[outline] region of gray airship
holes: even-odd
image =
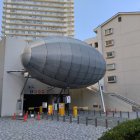
[[[26,70],[28,71],[31,76],[44,83],[55,87],[64,88],[73,88],[71,89],[77,88],[86,87],[96,83],[104,76],[106,69],[106,64],[104,59],[100,53],[95,49],[86,43],[76,39],[68,37],[56,36],[52,36],[44,38],[43,38],[32,43],[26,48],[25,49],[22,55],[22,62]]]

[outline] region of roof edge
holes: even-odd
[[[129,15],[140,14],[140,11],[136,11],[134,12],[118,12],[118,13],[114,15],[110,18],[95,28],[93,30],[96,34],[97,32],[97,30],[98,28],[103,26],[115,18],[120,15]]]

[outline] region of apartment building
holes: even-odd
[[[2,36],[19,36],[23,37],[27,40],[31,40],[36,39],[42,37],[54,35],[72,36],[74,36],[74,0],[4,0],[3,11],[2,32]]]
[[[118,13],[94,29],[95,34],[96,32],[96,36],[95,38],[87,39],[86,42],[90,44],[94,47],[98,49],[103,55],[106,61],[106,67],[107,69],[106,74],[104,78],[104,92],[109,93],[113,96],[121,99],[130,104],[132,104],[132,106],[138,106],[140,102],[140,38],[139,40],[140,34],[140,12],[121,12],[123,13]]]

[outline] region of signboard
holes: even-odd
[[[41,89],[34,89],[32,90],[33,89],[29,90],[29,94],[47,94],[47,90]]]
[[[47,108],[47,102],[43,102],[42,105],[43,108]]]
[[[66,96],[66,103],[71,103],[71,97],[70,96]]]
[[[58,108],[56,102],[54,105],[54,110],[56,110],[57,112]]]

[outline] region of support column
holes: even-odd
[[[98,82],[100,94],[101,96],[101,100],[104,113],[106,112],[106,110],[104,102],[103,92],[101,87],[100,82]]]

